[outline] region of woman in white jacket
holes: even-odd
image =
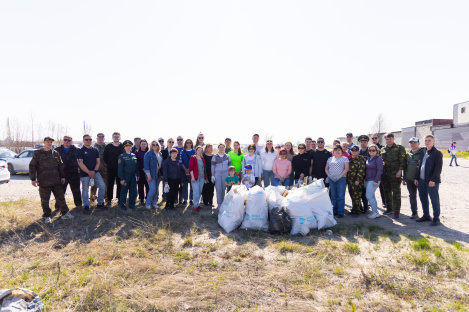
[[[248,147],[248,155],[245,155],[242,162],[242,172],[244,176],[245,172],[245,168],[248,164],[252,166],[252,173],[251,173],[255,178],[256,185],[260,185],[260,182],[262,178],[262,162],[261,158],[256,152],[256,145],[251,143]]]
[[[268,187],[269,185],[273,183],[275,176],[273,172],[273,165],[275,160],[279,158],[279,155],[277,151],[273,148],[273,144],[272,140],[267,140],[265,149],[261,154],[262,165],[263,173],[264,187]]]

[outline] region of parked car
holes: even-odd
[[[7,164],[5,160],[1,160],[0,158],[0,184],[4,183],[8,183],[10,180],[10,173],[7,168]]]
[[[7,149],[0,149],[0,159],[6,160],[10,158],[14,158],[17,154]]]
[[[10,159],[7,160],[8,169],[11,174],[14,174],[18,172],[29,172],[29,164],[33,156],[35,149],[30,149],[24,151]]]
[[[39,149],[45,146],[43,145],[45,144],[39,144],[41,145],[37,145],[33,148],[35,149]],[[59,146],[56,145],[52,145],[52,149],[55,149]]]

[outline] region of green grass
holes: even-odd
[[[469,159],[469,151],[457,151],[456,156],[459,160],[459,158],[464,159]],[[451,156],[446,149],[445,150],[441,150],[442,153],[444,158],[451,158]]]

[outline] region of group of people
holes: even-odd
[[[359,146],[353,143],[353,134],[347,133],[347,142],[334,141],[332,153],[325,148],[325,140],[321,136],[317,140],[307,137],[304,143],[298,144],[296,154],[291,141],[274,147],[273,140],[266,140],[265,146],[259,144],[259,134],[254,134],[246,152],[241,149],[240,143],[227,138],[216,146],[216,154],[212,144],[206,143],[203,133],[198,133],[195,143],[190,139],[185,140],[181,137],[149,141],[139,138],[120,142],[120,133],[112,133],[112,142],[106,145],[104,133],[99,133],[93,146],[91,135],[83,135],[83,146],[79,148],[74,147],[72,136],[64,136],[62,145],[55,150],[52,149],[53,138],[44,137],[44,148],[36,150],[30,164],[30,177],[33,185],[39,187],[45,223],[51,222],[51,216],[60,213],[64,219],[72,218],[64,198],[65,189],[70,185],[75,205],[79,207],[84,206],[84,214],[90,214],[90,200],[97,200],[97,209],[107,209],[113,198],[114,184],[119,205],[124,211],[128,208],[135,209],[137,200],[148,209],[158,208],[159,190],[162,183],[162,199],[166,202],[164,210],[172,210],[178,204],[191,203],[193,210],[197,212],[202,209],[201,205],[212,207],[215,189],[218,210],[222,204],[225,194],[233,185],[242,184],[249,188],[255,185],[267,187],[282,185],[287,187],[306,184],[316,179],[323,179],[330,192],[334,215],[342,219],[345,211],[345,193],[348,188],[352,203],[351,215],[357,217],[361,213],[367,213],[371,205],[370,220],[379,217],[375,192],[380,187],[386,214],[394,214],[394,218],[399,218],[401,202],[400,185],[405,184],[409,191],[413,219],[419,222],[432,221],[432,225],[439,224],[440,207],[438,193],[443,154],[434,147],[434,138],[430,135],[425,137],[425,148],[419,148],[419,138],[411,138],[410,143],[411,150],[407,153],[404,147],[394,143],[394,135],[390,133],[385,134],[386,146],[380,146],[378,135],[372,135],[372,145],[365,134],[358,138]],[[416,198],[418,189],[424,215],[418,219]],[[49,208],[50,193],[56,197],[55,212]],[[429,195],[433,209],[433,220],[429,213]]]

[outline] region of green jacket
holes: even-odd
[[[55,150],[51,150],[47,151],[43,148],[39,149],[40,150],[35,150],[32,158],[29,164],[29,175],[31,180],[33,181],[37,180],[39,186],[50,186],[61,185],[61,178],[65,178],[64,167],[59,153]]]
[[[391,177],[395,177],[396,173],[400,170],[404,170],[406,161],[406,151],[404,147],[400,145],[394,143],[391,147],[385,146],[381,149],[381,156],[383,160],[385,176]]]
[[[363,184],[365,175],[365,170],[366,158],[362,156],[358,155],[356,158],[352,158],[352,156],[349,160],[349,170],[347,173],[346,179],[347,183],[352,184],[356,182],[354,181],[359,181],[360,184]]]
[[[124,153],[118,156],[118,175],[119,179],[124,180],[127,178],[135,177],[139,177],[139,172],[137,162],[137,157],[132,152],[129,156],[129,154]]]
[[[419,159],[422,152],[423,151],[424,153],[425,148],[420,148],[416,151],[414,153],[411,149],[406,155],[406,162],[404,170],[404,179],[410,181],[414,181]]]

